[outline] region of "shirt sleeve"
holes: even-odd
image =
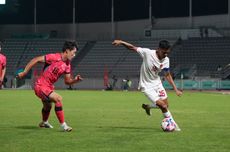
[[[59,54],[48,54],[46,55],[45,56],[45,62],[49,64],[50,64],[54,61],[59,61],[60,59],[59,55],[60,56]]]
[[[146,54],[148,50],[149,52],[149,49],[145,48],[138,47],[137,50],[137,52],[143,59]]]
[[[165,63],[164,62],[164,66],[163,70],[167,72],[168,71],[170,71],[170,65],[169,58],[167,56]]]
[[[65,72],[65,74],[70,74],[71,72],[71,64],[67,64]]]

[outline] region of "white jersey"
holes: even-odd
[[[162,83],[159,75],[159,71],[160,73],[162,69],[169,69],[169,58],[167,57],[161,60],[159,60],[156,54],[156,50],[151,50],[147,48],[143,48],[139,47],[137,49],[138,54],[139,53],[143,60],[140,71],[139,89],[143,90],[141,91],[146,91]]]

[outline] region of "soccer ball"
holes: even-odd
[[[164,118],[161,123],[161,127],[163,131],[168,132],[173,132],[175,130],[176,126],[176,124],[170,119],[172,118]]]

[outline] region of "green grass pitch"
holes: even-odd
[[[160,110],[156,109],[151,110],[153,114],[150,118],[141,108],[141,103],[149,103],[146,97],[141,92],[103,91],[65,91],[57,90],[58,93],[63,96],[63,102],[66,120],[69,125],[74,128],[71,133],[61,132],[53,108],[49,122],[54,126],[54,129],[43,129],[38,127],[41,118],[40,113],[42,105],[39,100],[34,94],[32,90],[0,90],[0,152],[91,152],[163,152],[167,151],[174,152],[230,152],[230,95],[226,95],[214,93],[194,92],[185,91],[182,97],[178,97],[172,92],[168,92],[170,106],[169,108],[175,119],[180,126],[182,130],[181,132],[166,133],[161,130],[160,123],[162,116]]]

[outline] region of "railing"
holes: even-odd
[[[222,75],[221,73],[221,78],[223,78],[223,79],[228,77],[230,74],[230,64],[226,65],[225,68],[221,71]]]
[[[187,90],[185,89],[192,90],[229,90],[230,88],[230,80],[226,80],[212,79],[202,79],[200,80],[175,80],[175,83],[177,87],[183,90]],[[163,84],[166,89],[172,89],[171,85],[166,81],[164,81]]]

